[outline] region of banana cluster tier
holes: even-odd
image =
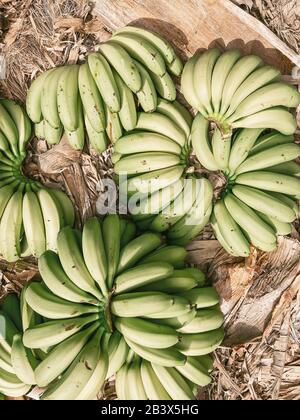
[[[16,262],[19,258],[33,255],[38,258],[46,249],[56,250],[56,241],[58,232],[65,226],[74,226],[74,211],[72,203],[66,195],[61,191],[43,187],[40,183],[26,178],[22,172],[22,166],[26,153],[26,145],[31,137],[32,128],[30,121],[22,108],[14,102],[9,100],[0,100],[0,255],[9,262]]]
[[[181,61],[170,44],[160,36],[144,29],[128,26],[116,32],[109,41],[99,46],[98,51],[89,55],[86,63],[79,65],[69,65],[51,69],[42,74],[32,83],[27,96],[27,111],[31,119],[35,124],[36,137],[45,139],[49,144],[58,144],[64,133],[74,149],[82,150],[85,143],[85,134],[87,134],[92,148],[101,153],[107,148],[109,140],[114,143],[123,133],[136,129],[139,109],[145,112],[152,112],[156,110],[159,96],[169,101],[174,101],[176,97],[176,87],[170,74],[180,76],[183,66]]]
[[[9,322],[10,328],[3,330],[1,322],[0,361],[5,381],[0,382],[0,391],[6,395],[23,395],[34,383],[45,389],[41,398],[48,400],[91,400],[98,395],[106,379],[116,375],[116,390],[119,399],[151,399],[155,400],[176,399],[194,399],[197,393],[197,387],[209,384],[211,380],[212,360],[210,355],[220,344],[224,338],[223,317],[219,307],[219,296],[213,288],[205,287],[205,277],[199,269],[186,267],[186,250],[181,247],[164,245],[160,234],[150,232],[137,236],[134,224],[114,216],[107,216],[102,222],[95,218],[87,220],[82,233],[68,227],[63,229],[58,236],[58,254],[49,250],[38,260],[42,281],[30,283],[23,289],[21,299],[21,317],[13,310],[14,316]],[[7,320],[10,315],[10,301],[5,301],[1,317]],[[25,333],[21,337],[13,324]]]
[[[217,49],[210,49],[204,52],[197,53],[189,60],[184,69],[181,82],[183,94],[190,105],[200,112],[204,117],[216,123],[224,136],[230,135],[234,129],[243,128],[268,128],[277,130],[284,134],[289,135],[294,133],[297,126],[295,117],[290,113],[289,108],[296,108],[300,102],[300,93],[292,86],[281,81],[281,75],[278,70],[270,66],[266,66],[261,58],[254,55],[244,56],[237,50],[229,50],[223,53]]]

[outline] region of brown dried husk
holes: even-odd
[[[223,346],[215,354],[214,380],[212,385],[200,391],[199,399],[223,400],[300,399],[300,337],[299,333],[300,321],[300,249],[299,236],[295,228],[290,238],[280,238],[278,251],[267,255],[254,249],[247,260],[233,258],[224,252],[214,238],[211,230],[208,226],[201,235],[189,247],[190,262],[202,268],[207,274],[209,280],[217,287],[222,299],[222,309],[226,318],[227,338]],[[54,1],[50,0],[1,0],[0,47],[7,63],[7,78],[0,82],[0,94],[23,102],[30,82],[40,72],[57,65],[83,61],[87,53],[99,43],[109,38],[112,30],[99,16],[94,14],[90,2],[83,0]],[[62,189],[68,193],[76,207],[78,227],[88,217],[96,213],[95,205],[101,191],[101,180],[113,175],[109,150],[99,157],[87,148],[81,153],[71,149],[65,140],[50,149],[45,142],[33,140],[30,145],[24,171],[27,175],[48,185]],[[25,283],[39,274],[35,259],[27,259],[13,265],[0,260],[0,298],[10,292],[19,292]],[[262,18],[292,46],[295,45],[288,35],[295,36],[299,45],[299,28],[291,20],[291,11],[286,14],[280,7],[280,25],[263,16],[277,13],[277,0],[238,2],[245,3],[249,11],[253,10],[252,5],[256,4]],[[109,381],[100,395],[100,399],[116,399],[113,381]],[[213,174],[209,177],[216,186],[221,185],[219,177]],[[299,84],[298,77],[286,76],[287,81]],[[207,175],[207,171],[197,167],[198,172]],[[35,399],[39,393],[35,392],[31,396]],[[286,27],[292,27],[287,33]]]

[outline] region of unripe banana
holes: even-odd
[[[223,138],[220,130],[216,128],[214,131],[212,139],[212,152],[214,157],[217,164],[220,169],[226,172],[228,167],[230,153],[231,147],[231,137]]]
[[[209,49],[200,55],[195,64],[194,73],[194,85],[197,95],[199,102],[209,115],[213,114],[212,103],[211,105],[212,97],[212,78],[213,70],[217,61],[221,54],[221,52],[217,49]]]
[[[149,400],[171,400],[171,398],[161,383],[153,369],[151,363],[145,360],[142,360],[141,365],[141,375],[145,391]]]
[[[202,115],[207,116],[207,113],[205,109],[202,104],[200,104],[194,84],[195,65],[201,53],[197,53],[191,58],[190,58],[184,67],[181,80],[181,86],[182,92],[187,102],[194,108],[198,110]]]
[[[138,345],[127,338],[125,338],[128,345],[132,350],[142,358],[152,363],[155,363],[162,366],[171,367],[184,365],[186,361],[186,357],[179,351],[174,347],[169,348],[165,349],[152,349]]]
[[[108,346],[109,352],[109,365],[107,374],[106,379],[110,378],[119,371],[126,361],[127,355],[128,357],[129,348],[126,343],[124,339],[118,331],[114,331],[110,338]]]
[[[233,115],[232,114],[228,121],[236,121],[244,117],[255,114],[262,111],[267,109],[272,108],[279,106],[290,108],[294,107],[295,109],[300,103],[300,93],[296,90],[294,86],[285,83],[279,82],[277,83],[272,83],[259,89],[247,97],[238,107]]]
[[[290,135],[294,134],[297,128],[296,118],[287,110],[283,108],[279,107],[273,107],[275,108],[270,108],[240,119],[236,121],[232,124],[232,128],[264,128],[268,127],[268,128],[276,130],[285,135]]]
[[[130,383],[134,386],[128,387],[128,388],[126,392],[126,398],[129,400],[134,400],[132,401],[141,400],[146,400],[147,398],[143,384],[140,369],[141,359],[137,357],[136,356],[130,364],[128,370],[127,379],[128,383]]]
[[[237,185],[233,187],[233,194],[250,207],[257,211],[264,213],[282,222],[287,223],[292,223],[295,219],[295,214],[293,210],[288,205],[265,192],[254,188]]]
[[[180,165],[181,161],[179,156],[174,154],[157,152],[149,152],[147,153],[140,153],[136,155],[133,155],[122,158],[119,162],[117,162],[114,169],[116,174],[119,175],[125,172],[128,175],[134,175],[141,174]]]
[[[34,358],[32,352],[30,356],[30,350],[25,348],[22,341],[22,335],[18,334],[14,336],[11,355],[12,364],[16,375],[23,383],[30,385],[35,385],[36,381],[34,369],[35,369],[38,363],[36,359],[34,364]]]
[[[53,128],[46,120],[43,120],[43,128],[44,126],[43,136],[42,138],[46,140],[49,145],[57,145],[61,140],[63,133],[63,127],[62,125],[57,128]]]
[[[225,206],[236,222],[240,227],[251,235],[255,236],[260,241],[273,243],[276,242],[276,236],[274,230],[259,217],[253,210],[231,193],[228,193],[224,199]]]
[[[151,77],[155,86],[157,91],[161,97],[171,102],[175,101],[176,97],[176,88],[174,83],[170,75],[166,72],[163,76],[159,76],[155,74],[152,71],[151,76]]]
[[[32,283],[26,291],[25,297],[26,301],[33,310],[37,313],[48,319],[58,320],[64,318],[73,318],[81,316],[81,315],[97,313],[99,312],[99,308],[96,306],[84,304],[76,304],[55,296],[50,292],[47,289],[42,283]]]
[[[83,115],[83,111],[81,99],[78,96],[78,105],[77,109],[78,115],[77,114],[78,122],[78,128],[74,131],[70,131],[66,129],[65,128],[65,133],[68,141],[71,146],[76,150],[83,150],[85,142],[85,135]]]
[[[41,122],[34,125],[34,133],[36,137],[40,140],[41,139],[45,139],[44,121],[44,120],[41,121]]]
[[[235,63],[239,60],[241,56],[241,51],[237,50],[232,49],[232,50],[227,51],[221,55],[217,61],[213,70],[211,84],[211,94],[213,110],[215,115],[218,115],[221,106],[222,96],[223,91],[226,80]]]
[[[158,112],[166,116],[175,122],[184,132],[187,140],[189,138],[193,119],[189,111],[182,105],[177,101],[171,103],[165,99],[159,98],[158,102],[157,111]]]
[[[13,343],[13,339],[14,337],[18,332],[17,328],[16,327],[8,315],[2,311],[0,311],[0,343],[6,352],[10,353],[11,352],[11,348]]]
[[[8,158],[12,160],[16,159],[15,158],[14,154],[13,154],[8,140],[2,132],[0,132],[0,152]]]
[[[120,99],[120,95],[111,69],[107,61],[103,55],[99,53],[93,53],[88,56],[88,62],[90,70],[99,90],[102,97],[109,110],[113,113],[119,112],[121,107]]]
[[[114,315],[121,317],[137,317],[152,314],[152,313],[164,311],[173,305],[173,298],[167,294],[153,291],[148,292],[135,292],[114,296],[111,303],[111,310]]]
[[[178,343],[178,335],[175,330],[167,326],[154,323],[150,321],[139,318],[116,318],[114,322],[117,329],[123,336],[140,345],[148,348],[161,349],[169,348],[173,346]]]
[[[202,113],[198,113],[193,122],[191,136],[192,140],[192,144],[196,155],[200,163],[207,169],[211,171],[217,171],[219,168],[217,163],[212,152],[209,142],[208,132],[209,128],[209,121],[200,114]]]
[[[41,387],[47,386],[64,372],[70,365],[78,355],[91,337],[97,327],[95,323],[93,325],[84,330],[77,333],[57,345],[42,362],[38,366],[35,371],[36,383]]]
[[[91,147],[98,153],[101,154],[107,149],[108,142],[108,137],[106,131],[98,132],[94,130],[87,116],[86,112],[84,112],[84,118],[85,126],[88,138],[90,142]]]
[[[146,39],[153,47],[157,49],[164,58],[167,64],[171,65],[175,61],[176,55],[174,49],[169,42],[168,42],[162,37],[156,33],[153,32],[146,29],[132,26],[129,25],[118,30],[115,34],[126,34],[137,35],[142,38]]]
[[[112,40],[100,45],[100,50],[107,60],[115,69],[118,73],[122,79],[131,90],[136,93],[139,92],[142,87],[142,81],[140,73],[133,60],[124,48]]]
[[[106,120],[103,101],[95,81],[90,71],[88,63],[84,63],[86,64],[81,65],[79,71],[78,80],[79,88],[81,99],[85,113],[90,124],[93,129],[94,130],[99,133],[104,131],[106,127]]]
[[[250,250],[248,241],[247,241],[236,222],[234,220],[226,208],[223,200],[219,200],[216,204],[214,208],[214,215],[220,228],[221,233],[224,238],[226,242],[235,254],[246,257],[250,255]]]
[[[268,242],[268,243],[264,241],[260,241],[256,236],[248,233],[244,231],[244,233],[250,243],[255,247],[265,252],[272,252],[276,250],[277,248],[277,243],[276,241],[272,243]]]
[[[42,324],[36,326],[25,331],[23,338],[23,342],[26,347],[33,349],[48,348],[56,345],[67,339],[75,334],[81,330],[86,326],[90,324],[99,320],[99,314],[94,314],[84,317],[74,318],[70,319],[51,321],[46,322]]]
[[[228,254],[233,255],[231,256],[239,257],[239,255],[238,253],[233,251],[233,250],[230,246],[225,240],[221,233],[220,228],[214,215],[214,213],[211,218],[211,225],[215,235],[217,239],[220,244],[225,250]]]
[[[68,277],[64,271],[59,258],[57,254],[51,251],[46,251],[39,259],[38,263],[39,267],[39,271],[42,277],[44,282],[48,288],[55,295],[63,298],[70,302],[79,303],[85,303],[96,304],[97,302],[95,298],[77,287]]]
[[[208,354],[214,352],[219,346],[222,342],[224,338],[224,331],[221,327],[220,329],[213,331],[203,333],[193,334],[183,334],[180,339],[180,341],[177,345],[177,347],[184,355],[189,356],[200,356]]]
[[[237,175],[248,172],[251,172],[266,168],[291,161],[297,158],[300,154],[300,147],[293,143],[289,144],[285,144],[276,146],[261,152],[255,154],[247,159],[237,168],[236,173]]]
[[[264,129],[243,129],[237,133],[237,134],[233,139],[233,144],[230,153],[228,168],[229,168],[231,174],[234,174],[237,168],[245,161],[249,154],[253,149],[254,144],[258,141],[259,136]]]
[[[8,138],[12,151],[15,156],[19,156],[19,139],[18,130],[16,125],[14,121],[2,103],[0,103],[0,128],[7,140]]]
[[[86,292],[91,294],[101,300],[104,298],[96,285],[94,280],[91,276],[85,264],[82,253],[81,246],[79,243],[76,232],[69,227],[66,227],[60,231],[57,240],[58,251],[61,263],[67,275],[75,285]]]
[[[43,118],[49,124],[54,128],[58,129],[61,125],[61,122],[58,110],[57,96],[59,80],[62,74],[66,71],[66,67],[59,67],[54,69],[49,73],[44,81],[43,86],[41,93],[41,107]]]
[[[19,299],[16,294],[12,293],[11,293],[7,295],[1,303],[1,310],[9,316],[9,317],[13,322],[19,331],[22,331],[22,319],[20,309],[20,304]]]
[[[166,137],[162,135],[156,133],[144,132],[139,133],[135,133],[129,134],[121,138],[116,142],[115,147],[115,151],[123,155],[127,155],[146,152],[161,152],[174,154],[181,155],[181,148],[177,143]]]
[[[158,112],[155,112],[150,114],[142,112],[138,114],[138,120],[136,130],[145,131],[156,132],[170,138],[171,139],[176,142],[182,147],[185,145],[186,139],[184,131],[175,123],[168,117]]]
[[[228,76],[226,80],[222,94],[222,99],[220,113],[222,116],[227,111],[230,105],[232,99],[236,91],[252,72],[263,65],[262,59],[258,57],[253,55],[249,55],[241,58],[237,62],[233,67]]]
[[[118,113],[112,113],[108,107],[109,106],[105,106],[105,112],[107,124],[106,131],[108,137],[113,144],[117,142],[123,135],[123,130],[121,122]]]
[[[112,40],[123,47],[130,55],[143,64],[147,68],[151,71],[159,76],[163,76],[166,72],[166,66],[163,58],[157,49],[153,46],[145,39],[136,34],[121,34],[121,33],[113,36]]]
[[[183,247],[173,246],[164,246],[151,253],[142,260],[141,263],[146,263],[159,262],[163,261],[173,265],[173,267],[177,269],[179,268],[183,268],[187,257],[187,251]]]
[[[60,77],[58,82],[57,93],[57,101],[59,116],[65,130],[72,132],[77,130],[79,126],[79,115],[78,111],[79,96],[78,81],[79,65],[73,65],[65,67]]]
[[[195,398],[191,390],[189,385],[177,370],[173,368],[164,367],[157,364],[152,363],[152,367],[158,378],[161,383],[173,400],[194,400]]]
[[[85,224],[83,229],[82,246],[83,254],[86,265],[91,275],[97,284],[99,285],[103,295],[106,297],[108,296],[108,291],[106,282],[107,276],[107,261],[104,244],[101,225],[97,218],[90,218]]]
[[[21,252],[20,241],[21,243],[22,229],[22,215],[23,193],[18,189],[12,196],[8,202],[1,219],[0,226],[0,251],[4,259],[10,262],[14,262],[18,260]]]
[[[146,318],[153,319],[162,319],[178,317],[182,316],[186,314],[190,311],[191,311],[191,306],[188,301],[187,299],[182,296],[174,296],[173,303],[170,307],[166,308],[163,312],[156,313],[152,313],[152,314],[146,316]]]
[[[37,124],[41,122],[43,118],[42,116],[41,101],[42,92],[43,90],[45,81],[48,76],[54,69],[50,69],[40,75],[34,80],[29,89],[27,93],[26,102],[26,109],[29,116],[32,121]]]
[[[105,249],[107,260],[107,285],[109,290],[112,287],[116,273],[118,268],[120,257],[121,228],[120,227],[120,218],[116,215],[108,215],[104,220],[102,226],[102,230]]]
[[[271,172],[261,171],[257,171],[239,175],[236,179],[235,183],[264,190],[281,193],[288,195],[295,196],[296,198],[300,197],[300,181],[295,177],[290,176]]]
[[[277,165],[267,168],[266,169],[266,170],[271,172],[276,173],[297,177],[300,177],[300,165],[296,162],[291,161],[289,162],[288,162]]]
[[[203,387],[207,386],[211,383],[212,379],[205,368],[203,366],[196,358],[197,357],[188,357],[185,365],[176,367],[176,369],[181,375],[194,383],[199,386]]]
[[[287,196],[287,195],[275,192],[269,192],[267,193],[286,204],[292,209],[294,210],[296,218],[298,218],[299,214],[299,206],[297,200],[292,199],[292,198]]]
[[[258,90],[263,87],[274,81],[279,80],[281,74],[279,70],[274,68],[270,66],[264,66],[259,68],[247,77],[237,90],[233,96],[228,110],[226,113],[225,118],[229,117],[235,112],[238,107],[245,99]]]
[[[263,213],[259,212],[257,212],[257,213],[261,219],[265,221],[275,232],[277,236],[283,235],[283,236],[291,234],[292,230],[292,225],[288,223],[284,223],[277,220]]]
[[[189,301],[191,305],[194,305],[199,309],[209,308],[219,304],[220,300],[219,296],[215,289],[213,288],[197,288],[180,294],[182,296]]]
[[[128,220],[128,222],[126,219],[125,223],[125,227],[121,234],[121,248],[123,248],[129,244],[136,236],[137,229],[135,224],[132,222]]]
[[[224,317],[221,311],[216,309],[202,309],[197,311],[196,317],[189,323],[177,330],[178,332],[186,334],[194,334],[207,332],[212,331],[218,329],[223,325],[224,321]]]
[[[118,294],[136,289],[154,281],[162,280],[169,277],[173,274],[174,269],[170,264],[164,263],[150,263],[146,264],[143,264],[131,269],[124,272],[116,278],[115,283],[115,293]]]
[[[274,131],[271,132],[262,136],[257,139],[254,145],[251,149],[249,155],[250,156],[254,155],[258,153],[274,147],[280,145],[284,144],[293,143],[294,141],[294,136],[292,135],[286,136]]]
[[[119,117],[123,127],[126,131],[130,131],[135,129],[137,121],[137,113],[135,101],[132,91],[129,88],[123,81],[116,71],[113,71],[114,75],[118,88],[120,95],[120,99],[121,107],[119,113]]]
[[[140,90],[136,94],[139,102],[144,112],[154,112],[157,107],[157,101],[158,101],[156,89],[154,85],[153,81],[149,73],[144,66],[137,61],[134,62],[139,71],[141,78],[142,82],[142,86]]]

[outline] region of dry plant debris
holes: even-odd
[[[190,245],[190,261],[205,270],[223,298],[222,308],[226,316],[227,340],[215,356],[214,384],[199,393],[199,399],[224,400],[243,400],[300,399],[300,250],[299,235],[295,228],[291,238],[281,239],[279,249],[268,255],[254,250],[247,260],[234,259],[224,252],[214,239],[210,228],[206,228],[202,235]],[[84,0],[0,0],[0,54],[5,55],[7,70],[6,80],[0,81],[0,94],[23,102],[30,82],[39,72],[57,65],[79,61],[100,42],[109,38],[111,30],[94,14],[91,2]],[[88,217],[95,213],[95,204],[101,190],[101,179],[113,176],[109,150],[101,156],[93,155],[87,149],[83,153],[75,152],[64,142],[51,149],[43,142],[32,141],[24,171],[27,175],[40,180],[45,184],[62,188],[70,195],[77,209],[79,225]],[[296,51],[300,52],[300,12],[298,0],[233,0],[238,4],[259,18]],[[38,275],[37,263],[33,258],[12,265],[0,260],[0,298],[12,291],[18,292],[24,283]],[[114,382],[108,382],[99,398],[115,399]],[[288,75],[286,80],[299,85],[299,80]],[[218,185],[219,179],[211,180]]]

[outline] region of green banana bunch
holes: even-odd
[[[3,331],[0,343],[0,369],[6,368],[9,374],[16,374],[26,384],[47,388],[41,398],[48,400],[93,400],[100,392],[105,380],[115,374],[118,397],[134,399],[161,398],[173,399],[176,395],[191,399],[195,394],[195,385],[204,386],[210,382],[211,363],[201,361],[200,356],[205,356],[215,349],[222,336],[223,315],[217,307],[220,299],[214,289],[204,288],[205,280],[203,273],[195,268],[185,268],[186,251],[182,247],[163,245],[160,234],[149,232],[137,235],[132,223],[111,214],[101,221],[93,217],[84,224],[82,236],[71,228],[63,228],[58,235],[57,253],[50,249],[39,258],[39,267],[42,281],[28,283],[22,292],[21,307],[16,315],[17,302],[10,298],[2,308],[15,315],[14,322],[23,327],[24,332],[22,337],[11,321],[11,328]],[[128,391],[127,381],[135,383],[136,389]],[[12,350],[14,365],[10,365],[8,355]],[[194,355],[188,354],[189,341]],[[127,239],[120,238],[126,234]]]
[[[210,49],[201,53],[196,53],[185,65],[182,76],[182,91],[189,104],[200,112],[203,117],[215,122],[220,129],[222,137],[230,137],[234,128],[275,129],[286,135],[290,135],[295,132],[297,127],[295,119],[288,108],[297,108],[300,102],[300,93],[292,86],[280,81],[280,72],[270,66],[265,66],[259,57],[252,55],[242,57],[238,50],[229,50],[223,53],[217,49]]]
[[[30,390],[32,386],[36,384],[35,374],[35,370],[39,363],[31,350],[24,347],[22,340],[22,326],[23,322],[20,307],[20,302],[16,295],[10,294],[5,297],[1,305],[0,318],[0,392],[9,397],[20,397],[27,394]]]
[[[3,258],[10,262],[32,255],[38,257],[48,249],[56,250],[56,237],[62,227],[74,224],[74,209],[69,199],[64,193],[44,188],[42,185],[25,177],[22,173],[22,164],[25,157],[26,146],[31,137],[32,127],[29,119],[23,108],[10,100],[2,99],[0,105],[3,109],[0,121],[0,227],[1,234],[0,245],[0,252]],[[45,107],[48,111],[49,103]],[[48,118],[54,118],[52,114]],[[44,125],[50,125],[47,121]]]

